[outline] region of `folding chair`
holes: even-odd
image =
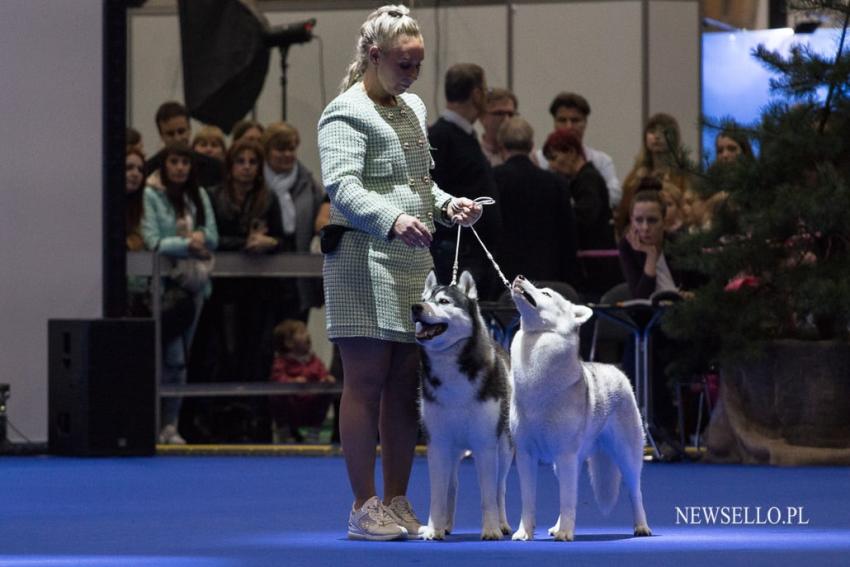
[[[632,340],[632,333],[626,328],[603,317],[596,316],[595,319],[589,359],[591,361],[597,360],[599,342],[605,342],[607,347],[612,344],[617,345],[618,356],[610,356],[603,361],[621,365],[622,359],[620,355],[626,342]],[[599,304],[608,305],[631,299],[631,294],[627,283],[623,282],[612,287],[601,296]]]

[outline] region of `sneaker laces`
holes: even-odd
[[[367,508],[367,513],[368,517],[376,522],[380,526],[384,526],[396,523],[395,521],[387,511],[383,503],[376,499],[373,504],[370,504]]]
[[[404,523],[415,523],[419,524],[421,523],[413,511],[409,500],[403,497],[396,497],[391,503],[391,510],[401,518]]]

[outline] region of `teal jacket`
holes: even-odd
[[[157,250],[164,255],[179,258],[188,258],[188,249],[190,238],[177,235],[177,222],[176,213],[164,192],[149,186],[144,189],[144,212],[141,229],[146,248],[150,250]],[[218,247],[218,233],[213,209],[206,191],[201,187],[200,194],[204,208],[205,220],[204,226],[193,228],[203,231],[207,248],[212,251]],[[204,291],[207,297],[211,291],[209,283]]]

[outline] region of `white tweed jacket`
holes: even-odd
[[[451,196],[443,191],[430,179],[430,175],[421,175],[409,170],[406,152],[417,151],[429,151],[425,105],[417,95],[406,93],[399,95],[416,114],[422,129],[421,138],[416,141],[417,148],[404,147],[395,132],[379,114],[361,83],[357,83],[329,104],[320,118],[318,139],[323,182],[331,200],[331,223],[349,226],[381,238],[388,238],[395,221],[400,214],[407,213],[420,219],[430,230],[434,231],[434,219],[441,221],[440,209]],[[428,161],[434,167],[429,155]]]

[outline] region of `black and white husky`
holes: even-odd
[[[479,310],[475,283],[468,271],[462,274],[457,286],[439,286],[433,270],[427,278],[420,303],[412,305],[412,317],[416,327],[416,340],[422,346],[423,360],[421,415],[428,438],[428,460],[431,494],[429,523],[420,533],[423,539],[443,539],[453,528],[456,501],[458,466],[466,450],[473,452],[481,493],[482,523],[481,538],[487,540],[499,539],[510,532],[505,510],[506,479],[513,455],[509,434],[509,364],[507,353],[491,339]]]
[[[579,358],[579,327],[591,318],[592,310],[585,306],[573,304],[551,289],[537,287],[521,276],[517,276],[512,285],[512,297],[521,315],[521,327],[511,344],[513,398],[511,404],[510,426],[515,443],[522,502],[522,519],[513,540],[529,540],[534,538],[537,471],[540,461],[554,463],[559,482],[560,512],[558,522],[549,532],[558,541],[573,541],[574,533],[578,478],[584,461],[588,460],[592,487],[602,510],[609,511],[617,500],[621,477],[629,490],[634,517],[634,536],[651,536],[643,505],[640,483],[644,437],[640,418],[631,386],[625,375],[612,365],[582,362]]]

